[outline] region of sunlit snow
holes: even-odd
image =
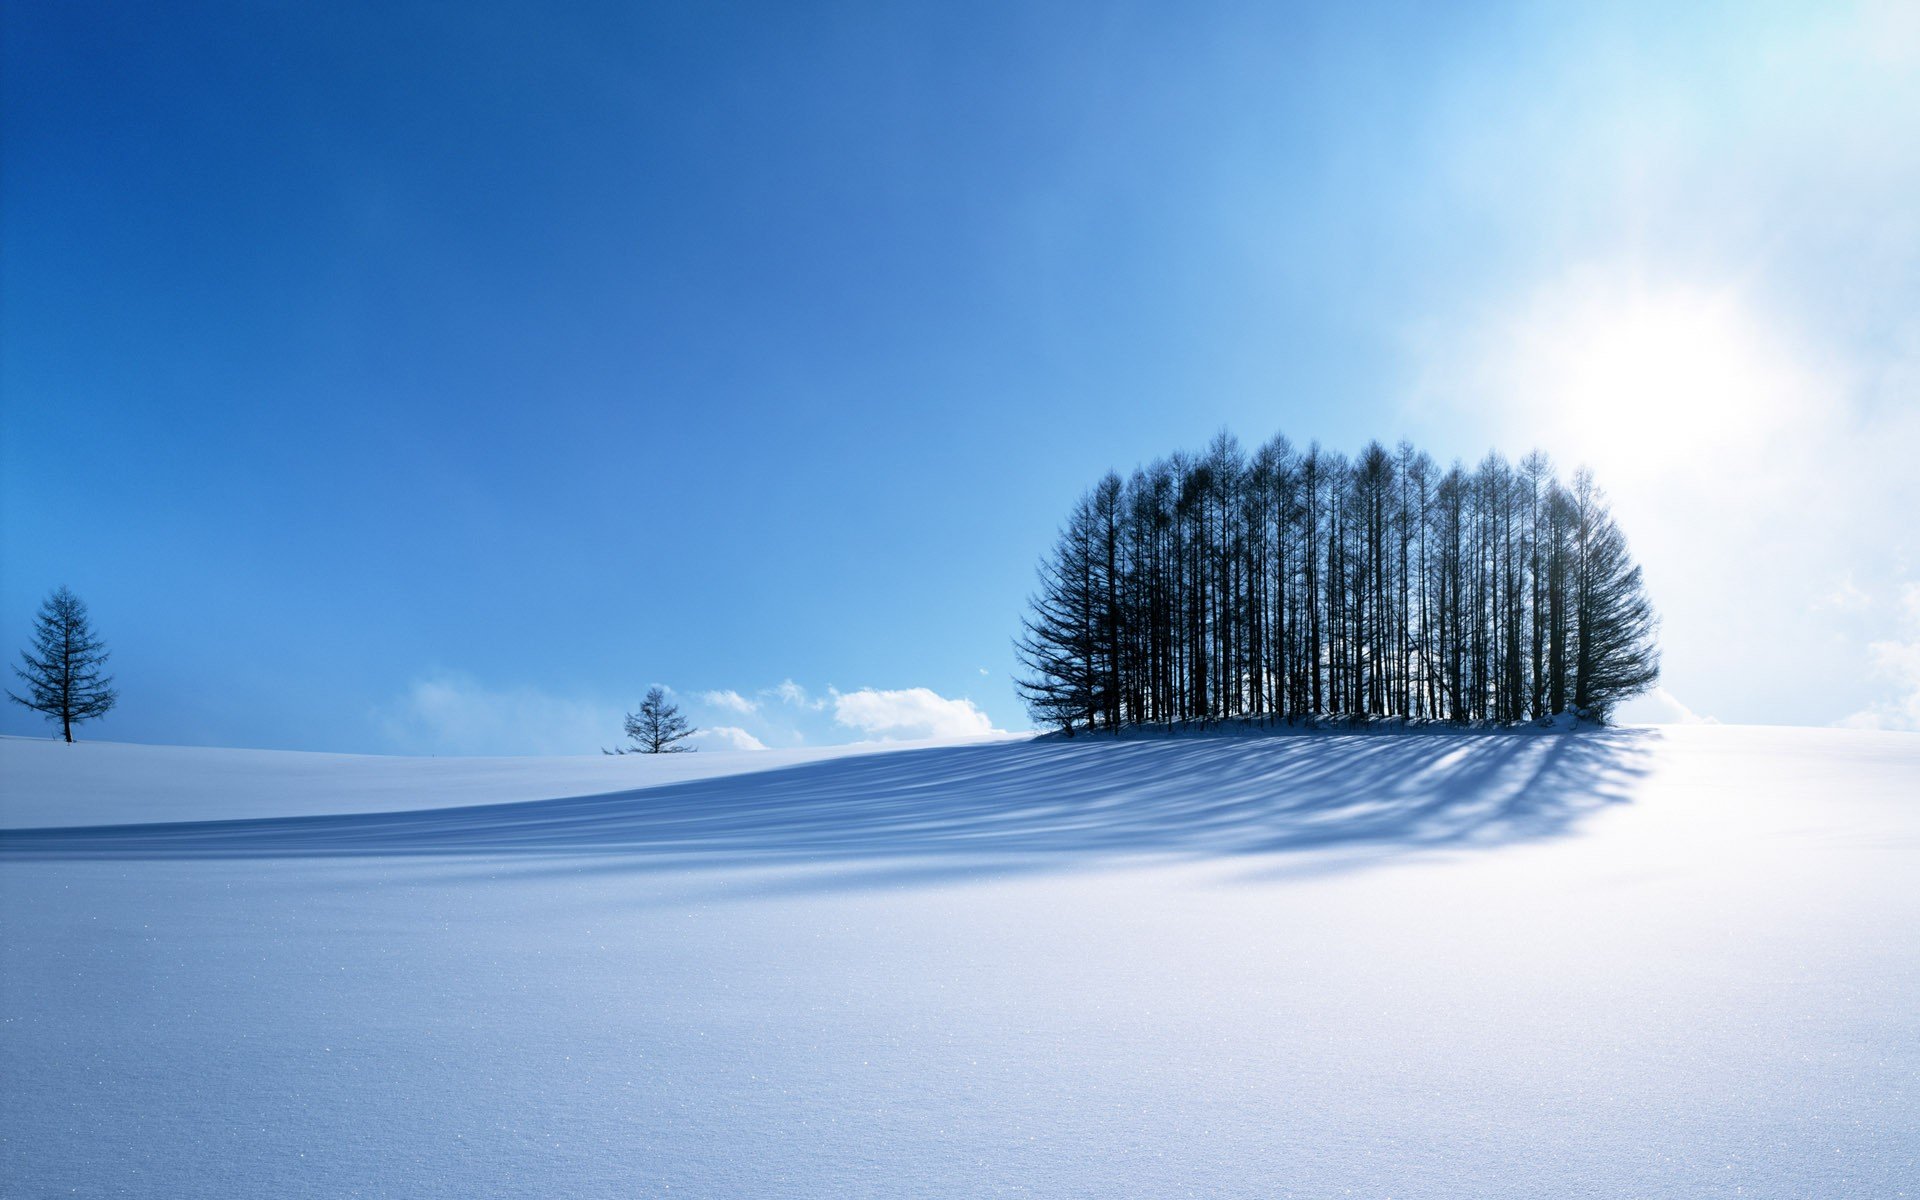
[[[0,1190],[9,1195],[774,1196],[1034,1195],[1389,1196],[1901,1196],[1920,1176],[1920,737],[1904,734],[1699,726],[1592,733],[1332,734],[956,745],[841,757],[689,756],[674,765],[614,760],[391,760],[0,740],[0,1055]]]

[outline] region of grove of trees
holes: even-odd
[[[1278,436],[1249,455],[1224,431],[1202,455],[1174,454],[1122,477],[1111,472],[1078,500],[1039,571],[1039,585],[1015,645],[1026,672],[1019,689],[1035,722],[1069,732],[1151,723],[1331,716],[1515,723],[1567,712],[1603,722],[1618,702],[1652,686],[1658,675],[1655,617],[1623,536],[1589,472],[1580,470],[1565,485],[1538,451],[1514,464],[1494,453],[1470,470],[1458,462],[1445,469],[1406,442],[1391,451],[1375,441],[1351,459]]]
[[[73,725],[105,715],[118,700],[111,678],[100,671],[109,656],[104,643],[93,632],[85,603],[64,586],[50,594],[35,617],[32,647],[22,653],[22,661],[13,671],[26,684],[26,696],[7,691],[9,699],[60,723],[65,742],[73,742]]]

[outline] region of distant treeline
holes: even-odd
[[[1457,463],[1446,470],[1405,442],[1392,452],[1375,442],[1351,460],[1310,445],[1302,452],[1278,436],[1249,456],[1224,432],[1203,455],[1174,454],[1122,478],[1111,472],[1075,503],[1041,576],[1016,646],[1026,671],[1020,690],[1036,722],[1067,731],[1238,717],[1350,716],[1517,722],[1568,712],[1603,721],[1617,702],[1652,686],[1659,672],[1654,619],[1638,568],[1588,471],[1578,471],[1566,487],[1538,451],[1514,465],[1495,453],[1470,470]]]

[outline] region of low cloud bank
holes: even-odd
[[[413,681],[401,695],[372,713],[374,725],[390,751],[409,754],[462,755],[587,755],[623,743],[623,717],[638,704],[557,695],[532,687],[492,687],[461,673],[437,673]],[[666,689],[699,729],[687,744],[704,752],[762,751],[772,746],[820,745],[855,740],[899,741],[980,736],[996,732],[990,717],[970,700],[947,698],[929,688],[835,690],[815,695],[789,678],[776,686],[755,691],[720,689],[681,693]]]
[[[717,726],[698,730],[689,740],[699,744],[702,749],[709,748],[738,751],[760,751],[768,748],[763,742],[745,729],[733,726]]]
[[[617,705],[557,696],[532,688],[493,689],[463,675],[443,674],[415,681],[400,698],[375,713],[376,723],[391,746],[402,753],[465,755],[560,755],[593,753],[619,739],[624,713]]]
[[[1920,730],[1920,582],[1907,582],[1901,589],[1902,614],[1899,637],[1871,642],[1868,651],[1875,675],[1891,684],[1894,694],[1884,701],[1857,712],[1840,722],[1842,726],[1871,729]]]

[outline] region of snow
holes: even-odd
[[[1319,733],[1269,737],[1004,742],[732,766],[704,753],[638,776],[625,760],[400,760],[0,740],[0,1194],[570,1196],[1218,1195],[1223,1196],[1906,1196],[1920,1173],[1920,737],[1897,733],[1692,726],[1596,733]]]
[[[573,757],[402,757],[133,745],[0,736],[5,788],[0,798],[0,827],[106,824],[407,810],[576,796],[766,770],[858,754],[978,743],[991,738],[879,742],[755,751]]]

